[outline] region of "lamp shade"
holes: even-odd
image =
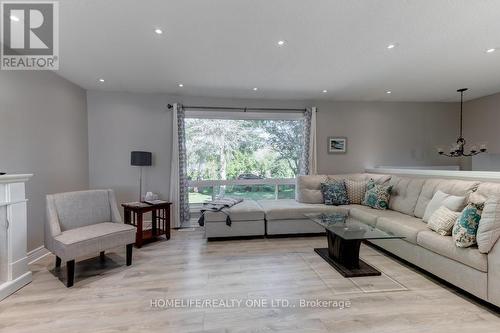
[[[134,166],[151,166],[152,164],[152,154],[151,152],[139,151],[132,151],[131,154],[131,165]]]

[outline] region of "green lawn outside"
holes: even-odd
[[[257,200],[266,199],[275,199],[274,186],[258,185],[248,186],[239,185],[235,186],[229,186],[226,188],[225,195],[229,197],[234,197]],[[212,196],[212,188],[206,188],[200,189],[196,193],[193,188],[189,188],[189,203],[201,203],[208,200],[211,200]],[[295,198],[295,185],[280,185],[278,189],[278,199],[288,199]]]

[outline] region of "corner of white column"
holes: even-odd
[[[28,267],[27,244],[27,202],[25,190],[25,183],[34,175],[30,174],[14,174],[0,176],[0,301],[26,285],[32,281],[32,274]]]

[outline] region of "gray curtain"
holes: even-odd
[[[308,108],[304,113],[303,125],[302,142],[302,151],[300,163],[300,167],[299,174],[304,175],[309,175],[316,174],[317,170],[316,149],[316,107]]]
[[[189,222],[190,216],[188,194],[187,164],[186,140],[185,133],[185,111],[182,105],[178,103],[177,112],[178,138],[179,160],[179,218],[181,225]]]
[[[310,153],[309,149],[310,143],[310,139],[312,111],[309,107],[304,113],[304,119],[302,120],[303,124],[302,143],[302,150],[300,162],[300,166],[299,175],[309,175],[309,163]]]

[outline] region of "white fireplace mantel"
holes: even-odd
[[[29,180],[32,176],[31,174],[14,174],[0,176],[0,301],[32,281],[32,275],[28,268],[27,245],[27,201],[25,193],[25,182]]]

